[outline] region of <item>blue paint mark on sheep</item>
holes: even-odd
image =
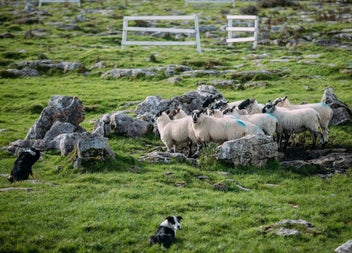
[[[276,119],[277,119],[277,117],[271,113],[267,113],[267,115],[268,115]]]
[[[241,121],[243,120],[236,119],[237,123],[243,127],[246,128],[246,126],[245,122]]]

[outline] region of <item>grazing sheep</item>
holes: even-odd
[[[249,134],[255,134],[264,133],[259,127],[255,126],[253,127],[253,124],[237,119],[221,117],[220,118],[207,115],[202,111],[196,110],[192,112],[193,128],[195,135],[199,142],[204,143],[210,142],[210,141],[221,144],[224,142],[235,139],[237,139]],[[254,128],[257,130],[252,130]]]
[[[264,106],[262,113],[268,113],[272,115],[278,119],[278,123],[277,132],[278,138],[277,143],[281,149],[282,135],[285,135],[286,139],[284,150],[286,149],[289,138],[291,134],[296,133],[300,133],[309,130],[311,134],[313,142],[313,147],[317,146],[316,145],[316,138],[318,135],[322,143],[323,140],[321,132],[319,130],[319,126],[321,129],[319,114],[313,109],[309,108],[290,110],[283,108],[277,108],[275,103],[269,102]]]
[[[191,148],[192,142],[196,142],[197,140],[194,134],[192,126],[192,118],[189,116],[179,119],[171,120],[168,115],[163,111],[157,119],[157,126],[160,134],[160,138],[167,148],[168,152],[176,152],[176,146],[185,143],[189,143],[189,157],[191,154]]]
[[[333,111],[328,104],[324,103],[311,103],[298,105],[294,105],[290,103],[287,97],[287,96],[284,97],[275,99],[273,103],[276,103],[278,107],[282,107],[287,108],[291,110],[294,109],[311,108],[315,110],[319,113],[320,119],[321,128],[323,136],[323,141],[324,141],[323,145],[326,145],[328,142],[328,135],[329,131],[328,127],[331,119],[332,119],[333,115]]]

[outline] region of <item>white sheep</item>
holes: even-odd
[[[188,116],[186,112],[181,108],[183,107],[177,107],[177,108],[173,110],[169,113],[169,117],[172,119],[178,119],[183,118]]]
[[[176,147],[181,144],[185,143],[189,143],[189,157],[191,154],[191,148],[192,142],[196,142],[197,140],[194,134],[192,126],[192,118],[189,116],[179,119],[171,120],[169,116],[163,111],[157,119],[157,125],[160,135],[161,140],[167,148],[168,152],[176,152]]]
[[[320,117],[321,130],[322,130],[324,145],[328,144],[329,123],[333,116],[333,111],[328,104],[322,102],[320,103],[312,103],[297,105],[291,104],[288,99],[286,95],[285,97],[275,99],[273,103],[276,103],[278,107],[282,107],[287,108],[291,110],[294,109],[311,108],[318,112]]]
[[[314,109],[308,108],[292,110],[287,109],[278,107],[277,108],[275,103],[269,102],[263,107],[263,113],[268,113],[272,115],[278,119],[278,123],[277,132],[278,138],[277,143],[278,141],[279,148],[281,148],[282,136],[285,135],[286,139],[284,150],[286,149],[289,138],[291,134],[296,133],[300,133],[309,130],[311,134],[313,142],[313,147],[317,146],[316,145],[316,137],[319,136],[321,143],[323,142],[322,133],[318,130],[321,128],[319,115]]]
[[[239,114],[237,108],[234,110],[230,111],[231,115],[223,115],[226,117],[233,117],[238,118],[247,122],[254,124],[262,129],[266,135],[271,136],[273,137],[276,131],[278,124],[278,120],[273,116],[269,114],[258,113],[245,115]],[[219,114],[221,113],[216,113]]]
[[[204,143],[210,142],[210,141],[221,144],[227,141],[240,138],[245,136],[249,134],[264,134],[264,132],[258,127],[252,124],[239,119],[220,117],[214,117],[204,114],[203,111],[196,110],[192,112],[193,128],[195,135],[199,142]]]

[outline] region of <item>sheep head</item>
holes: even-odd
[[[198,110],[194,110],[191,115],[192,117],[193,123],[197,123],[200,117],[203,112],[204,111]]]
[[[238,105],[238,107],[240,110],[245,109],[251,104],[254,103],[255,99],[250,99],[248,98],[244,100]]]
[[[278,102],[274,103],[273,103],[269,100],[265,105],[262,110],[263,113],[272,113],[275,109],[275,107],[277,103]]]

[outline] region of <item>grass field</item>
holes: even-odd
[[[116,161],[95,164],[86,168],[74,168],[67,157],[61,157],[58,152],[45,152],[33,168],[36,179],[10,184],[4,176],[0,177],[0,189],[13,187],[31,190],[0,191],[0,252],[161,252],[158,246],[149,247],[148,239],[167,215],[181,215],[184,219],[170,252],[330,252],[352,238],[352,211],[351,168],[345,173],[326,178],[319,177],[314,170],[292,170],[281,168],[276,160],[263,168],[247,167],[232,167],[207,160],[205,154],[200,167],[178,162],[151,164],[139,161],[139,157],[152,151],[162,144],[158,136],[150,135],[138,139],[116,136],[109,136],[109,145],[116,154]],[[212,69],[244,71],[265,70],[280,73],[269,78],[255,77],[250,80],[237,80],[242,84],[251,81],[264,82],[264,87],[216,87],[229,102],[254,96],[260,103],[286,94],[292,103],[320,101],[325,87],[333,87],[338,99],[352,106],[351,74],[341,70],[352,69],[351,47],[322,47],[312,43],[300,43],[295,47],[259,45],[257,50],[252,50],[250,43],[243,43],[229,47],[215,38],[201,34],[203,51],[200,55],[194,47],[134,47],[120,48],[122,17],[126,15],[168,15],[196,13],[200,18],[200,25],[226,26],[226,18],[222,13],[238,14],[240,8],[255,3],[237,0],[236,7],[217,5],[203,5],[199,6],[185,5],[183,1],[145,1],[129,0],[126,9],[123,1],[84,1],[82,6],[59,4],[44,4],[40,14],[23,14],[24,1],[16,1],[0,6],[1,19],[0,34],[10,32],[15,38],[0,38],[0,146],[5,147],[15,140],[24,139],[29,129],[36,121],[52,95],[78,96],[86,108],[86,120],[80,124],[90,132],[93,128],[93,122],[104,114],[124,109],[126,103],[143,101],[147,96],[159,95],[166,99],[196,90],[198,85],[216,80],[232,79],[232,75],[184,77],[176,85],[163,76],[122,79],[104,78],[100,75],[113,68],[140,68],[181,64],[197,69]],[[283,7],[271,9],[260,9],[259,15],[286,19],[289,27],[296,27],[298,18],[294,15],[301,9],[311,13],[316,22],[301,25],[306,35],[317,33],[328,38],[333,31],[351,28],[349,23],[320,21],[315,16],[322,12],[342,8],[331,3],[325,4],[318,10],[307,1],[300,1],[300,7]],[[88,69],[83,73],[79,71],[41,70],[41,76],[12,78],[6,77],[7,69],[16,68],[16,63],[26,60],[34,60],[43,54],[50,60],[80,62]],[[352,151],[352,124],[331,127],[328,148],[345,148]],[[290,227],[300,231],[300,235],[285,237],[274,234],[281,227],[276,223],[287,219],[303,219],[313,224],[312,229],[297,224]],[[0,174],[9,174],[16,157],[2,148],[0,152]],[[58,23],[72,23],[79,14],[86,16],[86,20],[77,23],[80,29],[70,31],[59,28]],[[40,19],[30,26],[36,36],[25,39],[24,34],[30,27],[17,20],[28,17]],[[106,68],[93,69],[89,67],[103,60]],[[219,30],[214,33],[226,38],[225,33]],[[227,185],[224,190],[219,190],[216,185]],[[157,61],[150,61],[152,54]]]

